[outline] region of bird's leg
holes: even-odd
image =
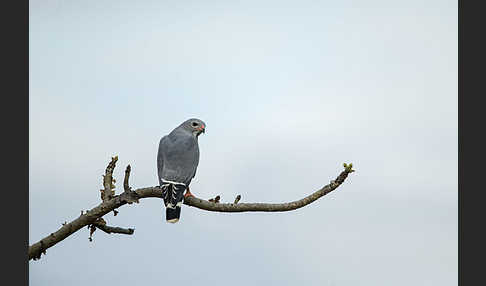
[[[190,197],[195,197],[190,191],[189,187],[187,187],[186,192],[184,195],[185,198]]]

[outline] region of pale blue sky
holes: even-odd
[[[133,236],[109,235],[96,231],[93,242],[88,242],[88,230],[81,230],[47,251],[40,261],[29,262],[30,285],[101,285],[107,282],[118,285],[209,285],[260,285],[264,283],[287,285],[457,285],[457,1],[30,1],[29,36],[29,126],[29,194],[29,242],[33,243],[100,202],[101,176],[112,155],[120,156],[115,176],[121,182],[126,164],[132,165],[131,185],[135,188],[157,185],[156,158],[158,140],[187,118],[198,117],[207,123],[207,133],[200,138],[201,160],[191,191],[203,199],[220,194],[225,203],[241,193],[243,202],[278,202],[298,199],[325,185],[341,171],[343,162],[353,162],[357,170],[338,190],[307,207],[292,212],[230,214],[212,213],[184,206],[179,224],[167,225],[161,199],[144,199],[139,205],[122,207],[118,216],[106,215],[108,224],[136,228]]]

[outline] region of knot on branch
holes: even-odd
[[[220,202],[220,195],[218,195],[214,198],[212,198],[208,200],[209,202],[218,203]]]
[[[88,229],[90,230],[89,241],[92,242],[92,236],[96,230],[96,227],[99,226],[104,226],[106,225],[106,221],[102,218],[97,218],[92,224],[88,225]]]
[[[241,197],[241,195],[237,195],[237,196],[234,201],[234,204],[236,204],[240,201]]]

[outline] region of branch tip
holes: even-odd
[[[132,189],[129,185],[129,179],[131,170],[131,166],[127,165],[125,172],[124,183],[124,191],[121,196],[121,199],[129,204],[135,203],[139,203],[138,196],[136,192],[132,191]]]
[[[351,173],[355,171],[355,170],[352,169],[353,165],[352,163],[346,164],[347,163],[343,163],[343,165],[345,169],[346,172]]]
[[[110,162],[106,168],[102,183],[104,187],[101,194],[102,201],[104,202],[109,200],[112,199],[115,194],[114,190],[116,187],[114,184],[116,181],[112,176],[114,168],[116,167],[116,163],[118,159],[118,155],[114,157],[113,156]]]

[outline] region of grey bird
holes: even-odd
[[[201,119],[191,118],[182,123],[167,135],[162,137],[159,143],[157,161],[159,184],[163,192],[163,198],[166,209],[166,222],[175,223],[179,221],[183,197],[193,196],[189,190],[189,186],[196,173],[196,171],[199,161],[199,155],[198,136],[205,131],[206,125]],[[183,193],[187,190],[186,194]]]

